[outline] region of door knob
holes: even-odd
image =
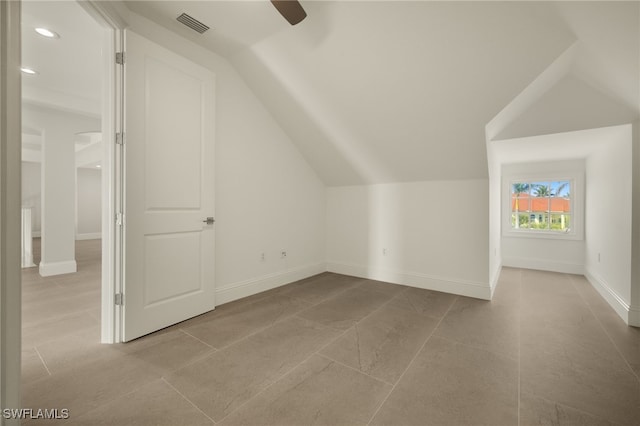
[[[214,224],[215,220],[213,217],[207,217],[205,221],[204,219],[202,222],[208,224],[206,225],[210,225]]]

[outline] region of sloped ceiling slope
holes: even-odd
[[[552,2],[418,2],[378,1],[338,2],[301,0],[309,16],[297,26],[290,27],[267,2],[171,2],[161,1],[127,2],[128,7],[220,54],[227,56],[322,178],[329,186],[390,182],[478,178],[488,177],[484,127],[494,116],[577,40],[576,31]],[[214,28],[203,36],[188,33],[187,29],[176,27],[175,18],[181,11],[186,11]]]
[[[296,142],[307,159],[329,186],[389,182],[479,178],[487,177],[484,125],[507,103],[523,89],[576,39],[546,4],[507,3],[411,2],[305,2],[309,16],[308,21],[259,42],[232,58],[233,63]]]
[[[569,52],[572,63],[552,73],[553,84],[546,86],[535,81],[499,114],[504,115],[506,110],[513,118],[497,132],[492,128],[487,135],[492,140],[509,139],[618,125],[632,122],[640,118],[640,2],[589,2],[585,3],[557,3],[556,6],[560,14],[579,39]],[[519,114],[513,114],[512,108],[520,109]],[[544,73],[552,71],[550,66]]]
[[[637,119],[637,112],[606,94],[594,88],[580,79],[572,75],[568,75],[547,92],[523,114],[515,120],[495,138],[495,140],[510,139],[532,136],[552,134],[611,126],[630,123]]]

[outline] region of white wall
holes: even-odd
[[[195,45],[138,15],[132,13],[126,18],[134,31],[212,70],[216,76],[216,168],[215,172],[216,192],[216,268],[217,304],[223,303],[325,271],[325,187],[316,174],[306,162],[292,142],[226,59]],[[287,257],[281,258],[281,250],[287,251]]]
[[[76,239],[92,239],[101,238],[102,198],[102,174],[100,169],[82,168],[77,168],[76,184],[77,188],[76,199]]]
[[[502,262],[504,266],[582,274],[584,270],[585,239],[572,240],[510,236],[503,235],[501,244],[502,254]],[[504,186],[512,177],[525,175],[550,176],[566,173],[577,173],[584,176],[585,170],[585,163],[583,159],[558,161],[536,163],[503,164],[502,169],[502,180],[503,184],[500,190],[502,201],[501,208],[504,212]],[[574,213],[578,213],[578,209],[584,209],[583,197],[579,193],[581,187],[577,187],[578,193],[574,193]],[[578,233],[583,234],[584,226]],[[501,226],[505,226],[504,219]]]
[[[628,321],[629,307],[631,303],[631,285],[632,181],[631,126],[627,126],[626,132],[610,140],[601,148],[586,159],[586,178],[587,182],[586,201],[586,247],[585,264],[586,276],[601,294],[624,319]]]
[[[632,275],[631,298],[631,306],[629,318],[629,324],[640,327],[640,120],[633,122],[632,128],[633,134],[632,141],[633,163],[632,167],[633,171],[633,195],[632,218]]]
[[[32,207],[32,229],[34,236],[40,236],[41,226],[41,163],[22,161],[22,207]]]
[[[23,127],[35,129],[42,135],[41,203],[42,213],[41,231],[42,241],[39,273],[44,276],[75,272],[77,268],[75,258],[75,138],[77,133],[98,130],[101,126],[100,119],[29,104],[22,103]]]
[[[438,181],[327,188],[327,266],[330,271],[481,298],[490,299],[488,246],[489,196],[488,179],[471,180]]]

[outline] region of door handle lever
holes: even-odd
[[[213,217],[207,217],[206,219],[201,222],[208,224],[206,225],[210,225],[214,224],[215,220]]]

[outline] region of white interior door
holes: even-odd
[[[123,317],[123,340],[127,341],[214,309],[215,305],[214,260],[214,225],[206,220],[214,215],[214,76],[210,71],[128,30],[125,34],[125,165]]]

